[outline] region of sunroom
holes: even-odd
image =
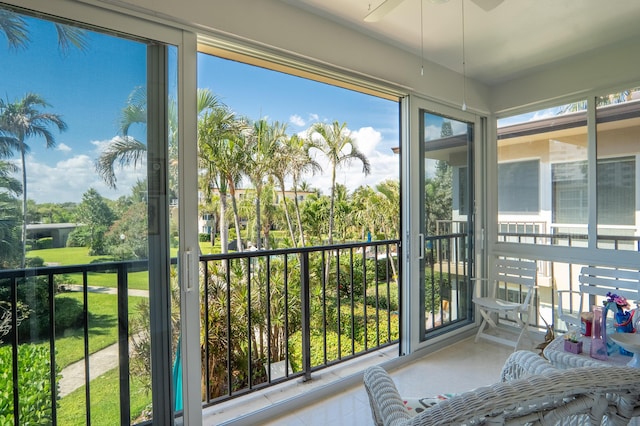
[[[640,38],[640,7],[632,0],[609,4],[596,0],[562,3],[546,0],[226,1],[184,0],[0,0],[0,39],[7,42],[0,79],[6,84],[6,99],[0,102],[0,178],[13,177],[14,187],[1,180],[3,245],[22,248],[1,259],[0,286],[2,370],[5,380],[7,415],[20,425],[32,415],[25,366],[33,359],[44,359],[42,415],[55,424],[214,424],[235,421],[214,414],[274,389],[293,386],[299,394],[280,400],[261,414],[283,414],[361,380],[364,366],[383,360],[389,365],[406,366],[435,351],[462,346],[469,351],[480,321],[471,300],[473,278],[488,277],[495,257],[536,260],[537,284],[530,327],[544,333],[547,324],[559,334],[568,328],[557,316],[557,290],[575,290],[582,265],[637,269],[640,257],[640,59],[634,53]],[[219,81],[226,76],[209,74],[211,60],[233,62],[237,80],[257,98],[260,86],[276,85],[275,79],[257,80],[249,69],[263,71],[319,85],[337,110],[369,110],[369,121],[358,126],[379,131],[387,152],[370,164],[357,155],[358,168],[394,171],[398,201],[376,206],[396,220],[384,232],[360,226],[358,239],[345,236],[349,218],[333,219],[333,191],[329,224],[317,241],[304,239],[314,216],[296,217],[296,204],[320,198],[294,182],[248,175],[241,186],[233,165],[249,160],[238,156],[224,164],[202,161],[215,150],[207,138],[231,140],[230,129],[216,121],[215,134],[203,132],[203,117],[217,118],[201,104],[233,101],[203,96],[202,78]],[[93,213],[108,209],[118,212],[98,241],[91,230],[68,238],[113,247],[106,259],[66,252],[61,258],[47,257],[33,234],[37,224],[105,227]],[[7,124],[13,107],[30,103],[47,123],[26,134]],[[103,372],[91,356],[105,348],[101,336],[110,336],[115,362]],[[84,216],[66,216],[50,205],[67,200],[67,190],[84,209]],[[274,204],[285,203],[281,219],[267,224],[266,184],[273,186]],[[325,116],[308,129],[329,135],[346,118]],[[206,254],[198,240],[207,233],[229,252]],[[58,318],[71,305],[79,309],[78,322],[64,330]],[[224,211],[202,209],[211,199],[230,200]],[[357,103],[346,105],[334,89],[362,96]],[[260,119],[237,134],[261,134],[264,110]],[[271,244],[268,234],[279,231],[290,244]],[[70,364],[76,364],[79,385],[68,385]],[[237,425],[259,421],[248,411],[235,420]],[[312,88],[283,89],[313,98]],[[345,373],[349,379],[326,383],[324,378]],[[514,350],[495,345],[499,358]],[[94,188],[112,193],[105,203]],[[447,184],[446,204],[437,184]],[[29,209],[34,200],[50,210]],[[214,232],[227,219],[226,232]],[[44,256],[46,263],[26,261]],[[254,100],[255,111],[266,106]]]

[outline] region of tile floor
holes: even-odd
[[[208,425],[263,425],[272,426],[373,425],[367,398],[361,380],[343,380],[342,391],[336,391],[341,385],[334,385],[322,395],[316,393],[306,404],[291,406],[283,405],[280,410],[283,414],[274,418],[273,411],[265,411],[265,418],[258,413],[266,407],[260,405],[260,401],[263,397],[271,404],[286,399],[288,395],[305,392],[316,386],[323,387],[322,382],[329,377],[323,377],[309,385],[299,383],[292,388],[277,390],[257,396],[253,401],[238,407],[223,408],[214,413],[205,413],[204,422]],[[427,355],[390,371],[401,394],[408,396],[428,396],[440,393],[454,393],[497,382],[503,363],[514,349],[502,345],[481,341],[476,344],[471,337]],[[348,366],[340,373],[326,372],[325,376],[340,374],[346,377],[364,369],[363,364],[377,364],[395,357],[395,347],[366,359],[359,359],[352,366]],[[255,413],[247,417],[246,413],[250,408]]]
[[[400,393],[407,396],[428,396],[440,393],[454,393],[493,383],[498,380],[502,365],[513,349],[503,346],[482,342],[474,344],[473,339],[466,339],[454,345],[424,357],[408,365],[391,371]],[[296,426],[330,425],[334,426],[345,425],[373,425],[367,396],[362,385],[357,385],[337,395],[286,416],[281,417],[265,424],[271,425]]]

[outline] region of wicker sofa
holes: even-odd
[[[469,424],[514,425],[534,424],[538,425],[588,425],[592,424],[627,425],[631,418],[640,415],[640,370],[629,367],[587,367],[564,370],[556,369],[535,353],[526,351],[513,352],[504,364],[499,383],[455,395],[413,416],[405,406],[392,378],[379,366],[367,368],[364,375],[364,384],[370,401],[374,422],[378,425],[390,426],[421,425],[458,425]]]

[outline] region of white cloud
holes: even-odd
[[[428,140],[432,140],[439,139],[441,136],[441,126],[431,125],[425,128],[425,140],[430,141]]]
[[[316,122],[320,121],[320,118],[318,114],[312,113],[313,114],[309,114],[309,121]]]
[[[67,152],[73,151],[72,150],[72,148],[67,145],[63,143],[58,143],[60,144],[57,144],[55,149],[58,151]]]
[[[298,115],[296,114],[293,115],[289,117],[289,122],[296,126],[300,126],[299,127],[305,126],[306,123],[304,119]]]
[[[377,147],[382,140],[382,134],[378,131],[370,127],[366,127],[353,131],[350,134],[351,138],[355,141],[356,145],[360,151],[364,153],[367,157],[375,153]]]
[[[51,165],[46,164],[39,159],[32,155],[27,158],[27,197],[39,203],[52,202],[56,203],[69,202],[80,202],[84,193],[90,188],[94,188],[103,196],[110,199],[116,199],[123,195],[129,195],[131,187],[139,180],[146,178],[146,162],[137,167],[129,166],[124,168],[116,167],[117,189],[113,189],[107,186],[96,172],[94,158],[84,154],[74,156]],[[96,148],[105,146],[110,141],[91,141]],[[20,172],[15,176],[20,179]]]

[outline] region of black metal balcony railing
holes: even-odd
[[[204,357],[208,361],[204,366],[205,401],[207,405],[238,396],[292,378],[310,379],[312,372],[396,342],[399,334],[397,270],[398,240],[307,248],[249,252],[201,257],[201,271],[204,278],[202,293],[204,299],[202,325],[205,340]]]
[[[13,419],[15,424],[28,424],[22,418],[26,412],[33,411],[34,407],[30,407],[33,395],[26,395],[20,385],[24,379],[20,377],[21,365],[28,365],[36,360],[20,358],[19,349],[22,344],[37,343],[48,340],[49,355],[48,366],[49,372],[48,383],[43,379],[38,411],[53,424],[57,424],[59,368],[56,361],[56,314],[55,303],[58,284],[66,275],[81,275],[83,298],[82,319],[83,351],[85,363],[85,373],[86,423],[91,424],[91,389],[89,369],[89,336],[88,277],[90,273],[115,273],[117,277],[118,309],[119,381],[120,424],[128,424],[130,420],[129,379],[129,346],[128,273],[149,269],[146,261],[113,262],[87,265],[61,266],[16,270],[0,270],[0,302],[10,307],[10,315],[3,317],[11,323],[8,333],[0,337],[11,341],[11,371],[12,395]],[[46,297],[41,297],[39,301],[46,300],[47,306],[30,306],[31,315],[35,317],[39,312],[49,317],[45,329],[39,329],[41,325],[36,322],[29,328],[24,338],[25,342],[20,342],[19,323],[19,308],[24,306],[24,302],[19,299],[19,293],[36,293],[46,291]],[[48,403],[41,399],[48,398]],[[34,298],[34,304],[39,302]],[[2,368],[9,367],[2,364]]]
[[[398,240],[307,248],[201,256],[202,332],[204,404],[209,405],[297,377],[311,378],[312,372],[397,342],[399,333]],[[131,334],[129,323],[128,281],[130,272],[148,271],[148,261],[130,261],[84,265],[0,271],[0,303],[11,312],[1,318],[10,322],[9,333],[0,337],[0,346],[11,347],[11,366],[3,365],[11,384],[10,401],[4,401],[12,410],[14,422],[19,425],[29,402],[20,388],[22,367],[32,361],[20,357],[20,347],[31,342],[47,342],[49,372],[40,392],[45,398],[43,411],[52,424],[58,424],[59,370],[57,365],[56,300],[57,287],[70,275],[81,276],[83,358],[85,363],[84,388],[86,425],[91,423],[92,392],[89,365],[91,325],[88,298],[93,273],[114,273],[117,286],[119,396],[120,424],[131,422],[130,393],[130,364],[129,353]],[[36,307],[45,313],[47,330],[30,329],[28,337],[19,337],[21,293],[37,291],[46,292],[47,307]]]

